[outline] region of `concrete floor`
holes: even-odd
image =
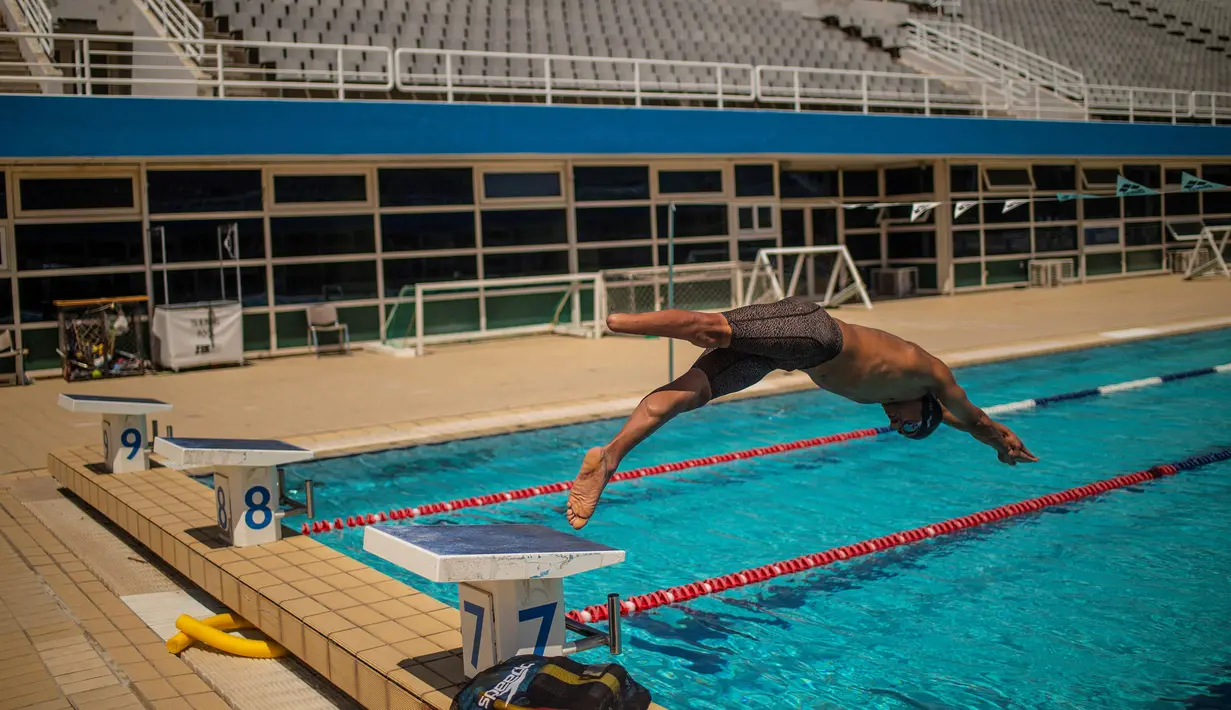
[[[179,436],[283,437],[474,414],[508,408],[578,403],[604,398],[639,396],[667,380],[667,341],[609,336],[597,341],[555,335],[436,347],[426,357],[404,359],[362,351],[347,357],[296,357],[257,361],[246,367],[70,384],[58,379],[41,380],[32,386],[0,389],[0,473],[44,467],[50,449],[98,443],[98,417],[67,413],[55,404],[59,393],[154,397],[174,403],[175,410],[159,419]],[[1085,344],[1100,333],[1189,322],[1195,327],[1215,325],[1215,319],[1231,317],[1231,282],[1219,278],[1186,283],[1177,276],[1160,276],[1050,289],[1028,289],[882,302],[872,310],[849,306],[832,311],[837,318],[894,332],[957,364],[981,349],[992,359],[1034,342]],[[700,352],[686,343],[675,343],[675,372],[682,373]]]

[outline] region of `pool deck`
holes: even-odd
[[[163,648],[149,629],[90,566],[97,563],[63,545],[65,532],[44,525],[21,494],[22,482],[48,475],[132,537],[133,546],[143,548],[283,644],[301,661],[365,708],[446,708],[460,678],[458,612],[309,538],[296,535],[258,548],[230,549],[217,542],[209,489],[166,469],[102,476],[89,468],[101,458],[96,417],[69,414],[55,406],[58,393],[158,397],[176,405],[162,420],[182,436],[255,436],[285,438],[327,455],[465,437],[624,414],[667,377],[665,341],[614,337],[593,341],[560,337],[540,337],[436,348],[422,359],[398,359],[374,353],[316,359],[307,357],[260,361],[249,367],[70,385],[56,379],[0,392],[0,574],[17,582],[0,589],[0,679],[29,678],[21,696],[0,698],[0,709],[77,707],[220,708],[228,703]],[[836,317],[892,331],[919,343],[956,366],[1177,333],[1231,326],[1231,281],[1184,282],[1171,275],[1044,290],[1024,290],[879,303],[874,310],[840,308]],[[766,394],[809,386],[805,377],[775,374],[751,394]],[[699,351],[686,344],[676,344],[676,374],[683,371]]]

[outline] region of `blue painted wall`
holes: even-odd
[[[512,105],[458,105],[402,102],[229,100],[85,97],[0,96],[0,158],[255,156],[450,156],[508,154],[567,155],[649,155],[1042,156],[1186,157],[1231,155],[1231,127],[1062,122],[763,111]]]

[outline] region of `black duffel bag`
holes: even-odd
[[[461,689],[451,705],[451,710],[648,710],[651,702],[649,691],[630,678],[626,670],[618,664],[584,665],[564,657],[546,657],[522,654],[481,672]]]

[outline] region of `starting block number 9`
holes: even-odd
[[[134,459],[141,449],[142,441],[142,435],[139,429],[133,428],[128,428],[121,431],[120,442],[121,445],[130,449],[126,458],[130,460]],[[110,444],[108,432],[104,428],[103,437],[104,455],[109,458],[110,456]]]

